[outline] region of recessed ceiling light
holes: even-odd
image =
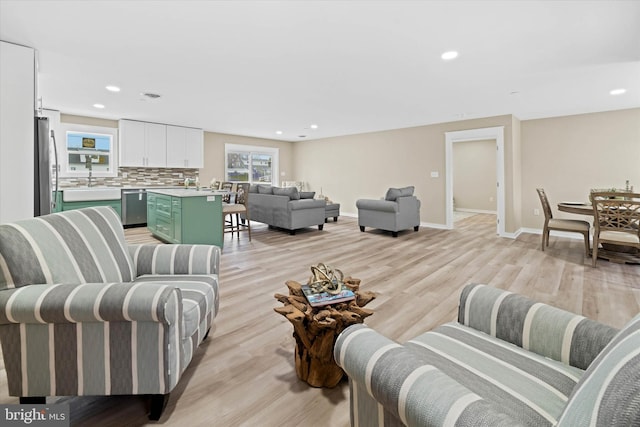
[[[456,51],[447,51],[441,55],[441,58],[444,60],[450,60],[454,59],[458,57],[458,52]]]
[[[316,124],[311,124],[310,127],[312,129],[317,129],[318,127],[318,125]]]
[[[106,107],[102,104],[101,104],[95,103],[97,104],[93,104],[93,107],[99,109],[103,109]]]
[[[121,89],[119,87],[111,85],[109,85],[105,87],[108,91],[113,92],[120,92]]]
[[[610,93],[612,95],[620,95],[626,93],[626,89],[622,88],[618,88],[618,89],[611,90]]]
[[[279,130],[277,131],[276,132],[277,135],[282,135],[283,133],[283,132]]]

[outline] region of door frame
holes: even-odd
[[[496,140],[496,146],[497,211],[497,236],[505,237],[505,194],[504,173],[505,169],[504,148],[504,126],[498,127],[482,128],[459,131],[445,132],[446,176],[446,200],[445,204],[446,210],[446,229],[453,229],[453,144],[457,142],[461,142],[487,140]]]

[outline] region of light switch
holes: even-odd
[[[431,174],[431,178],[438,178],[439,176],[439,172],[437,171],[432,171]]]

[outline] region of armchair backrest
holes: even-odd
[[[31,284],[127,282],[134,279],[134,266],[127,249],[123,229],[119,215],[111,207],[97,207],[62,212],[0,225],[0,290],[15,288]]]

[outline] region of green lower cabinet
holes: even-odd
[[[153,233],[155,232],[157,223],[156,216],[156,195],[152,193],[147,193],[147,228]]]
[[[147,226],[151,233],[162,240],[171,243],[202,244],[212,244],[223,248],[222,211],[222,195],[189,196],[183,197],[172,196],[165,194],[154,193],[147,191]]]
[[[109,200],[87,201],[79,201],[67,202],[63,201],[62,194],[60,190],[56,195],[56,203],[53,212],[58,212],[79,209],[89,207],[110,206],[121,216],[121,200]]]
[[[182,217],[181,198],[172,198],[172,218],[173,240],[176,242],[182,242]]]

